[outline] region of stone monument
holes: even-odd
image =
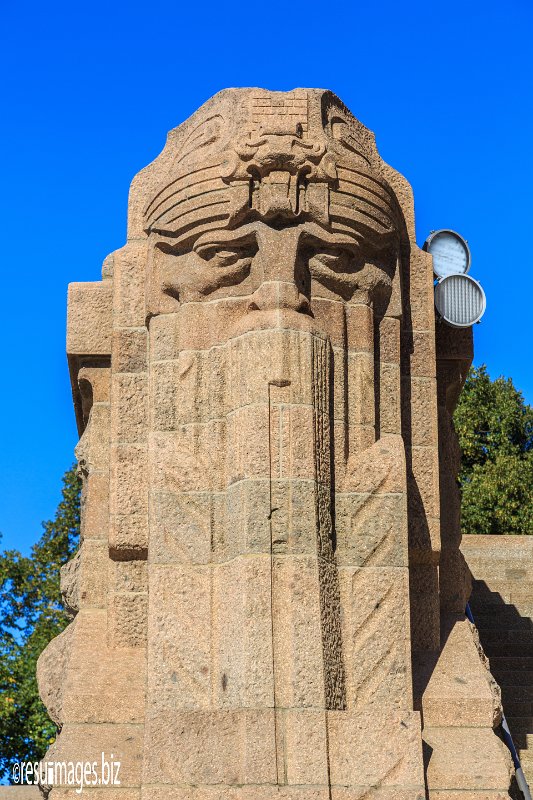
[[[273,798],[356,800],[483,800],[509,797],[511,760],[494,730],[502,716],[499,695],[464,610],[469,593],[468,575],[460,551],[457,449],[450,417],[472,356],[471,333],[435,325],[431,257],[415,245],[412,192],[405,179],[381,160],[370,133],[330,91],[299,89],[287,93],[230,88],[216,95],[170,134],[162,154],[134,179],[130,194],[127,244],[105,260],[101,281],[69,286],[68,351],[80,441],[76,451],[83,480],[82,547],[63,571],[63,594],[74,620],[44,651],[38,667],[41,695],[61,733],[46,758],[57,761],[99,760],[101,752],[120,760],[120,786],[86,786],[88,796],[151,800],[269,800]],[[75,796],[73,787],[53,785],[52,797]]]

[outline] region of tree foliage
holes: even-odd
[[[511,379],[502,377],[491,380],[484,365],[470,370],[455,412],[454,421],[461,449],[462,464],[459,478],[462,491],[462,533],[497,534],[533,534],[533,408],[525,403],[523,396],[515,387]]]
[[[73,466],[63,477],[62,497],[53,520],[43,523],[44,532],[27,558],[14,549],[0,553],[0,779],[11,778],[11,765],[16,761],[38,761],[56,736],[56,729],[39,697],[35,675],[37,659],[48,642],[65,628],[68,618],[61,604],[60,587],[60,567],[71,558],[78,544],[80,515],[80,483]]]

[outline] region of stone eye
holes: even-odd
[[[214,252],[208,256],[209,265],[223,267],[230,266],[247,257],[247,254],[241,249],[232,250],[226,249],[228,250],[221,250]]]
[[[230,267],[236,264],[245,262],[249,265],[257,251],[257,247],[254,242],[230,243],[224,243],[215,242],[204,244],[196,249],[196,253],[212,267],[219,267],[221,268]]]
[[[318,251],[311,256],[310,265],[318,265],[336,272],[340,272],[344,273],[350,271],[350,267],[353,261],[353,256],[349,251],[340,249],[329,251]]]

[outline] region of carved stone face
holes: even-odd
[[[390,296],[397,258],[396,200],[387,185],[371,171],[362,140],[357,148],[353,141],[358,123],[343,109],[323,108],[318,121],[312,112],[316,104],[326,107],[325,93],[263,93],[257,98],[236,91],[235,102],[240,114],[211,116],[195,125],[190,136],[197,145],[180,159],[179,175],[158,193],[145,212],[152,243],[152,279],[156,291],[174,300],[177,305],[163,305],[168,312],[180,304],[215,302],[232,309],[228,337],[243,329],[270,327],[312,328],[316,298],[354,304],[383,305]],[[248,112],[248,121],[237,127],[234,119]],[[197,144],[207,135],[206,150]]]

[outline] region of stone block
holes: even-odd
[[[224,520],[220,513],[224,498],[205,491],[175,492],[163,489],[156,489],[151,492],[151,528],[150,557],[152,563],[190,563],[207,564],[211,561],[215,528],[213,517],[217,505],[218,527],[223,526]]]
[[[247,298],[234,297],[229,302],[225,299],[206,303],[184,303],[179,310],[177,332],[177,344],[180,351],[202,350],[207,351],[220,345],[227,341],[228,332],[235,328],[246,314],[246,309],[250,302]]]
[[[423,651],[438,652],[440,648],[440,605],[438,593],[438,573],[436,564],[428,563],[412,563],[410,567],[410,611],[412,647],[414,651]]]
[[[223,490],[226,486],[224,470],[226,440],[227,434],[225,422],[219,419],[201,424],[182,425],[177,432],[155,432],[150,434],[149,443],[150,471],[150,484],[156,490],[166,490],[179,494],[185,492],[204,492],[212,490]]]
[[[347,401],[348,407],[347,420],[349,424],[364,425],[374,425],[375,411],[374,382],[374,363],[371,355],[363,352],[361,353],[348,354],[347,365]],[[339,404],[346,402],[343,394],[335,390],[335,413],[340,414]]]
[[[111,281],[99,281],[83,283],[70,283],[68,290],[67,340],[67,351],[69,355],[109,355],[111,351],[112,301],[113,288]]]
[[[282,330],[268,331],[259,330],[250,332],[233,340],[228,344],[227,379],[227,409],[237,409],[252,403],[276,401],[296,405],[312,405],[314,396],[313,385],[313,352],[318,339],[305,331]]]
[[[109,560],[107,543],[103,540],[94,540],[88,539],[82,543],[79,553],[79,559],[80,565],[76,575],[79,607],[105,607],[108,588],[108,570]]]
[[[328,330],[330,341],[333,348],[339,348],[344,350],[346,346],[346,316],[345,305],[337,299],[320,297],[316,296],[313,308],[314,321],[318,330]]]
[[[410,787],[420,792],[424,786],[420,725],[420,718],[417,712],[399,711],[383,709],[377,712],[369,710],[359,713],[332,711],[327,713],[328,721],[330,764],[330,778],[332,786],[365,786],[368,792],[372,787],[399,788]]]
[[[41,794],[38,785],[6,785],[0,787],[0,800],[41,800],[42,795]]]
[[[286,708],[303,707],[324,707],[326,677],[324,673],[324,661],[320,596],[320,580],[319,567],[316,558],[275,555],[273,559],[272,590],[272,632],[274,644],[274,674],[276,698],[276,705]]]
[[[75,630],[79,620],[75,619],[57,636],[50,642],[40,655],[37,662],[37,682],[40,696],[47,709],[49,716],[56,725],[60,725],[63,718],[63,709],[64,689],[69,661],[72,653],[72,647]]]
[[[177,359],[180,353],[178,332],[180,323],[179,320],[179,309],[174,313],[159,314],[150,318],[148,324],[148,346],[149,352],[150,368],[153,369],[156,363]]]
[[[111,514],[116,515],[145,515],[148,509],[147,496],[147,484],[146,479],[148,454],[146,446],[134,444],[117,444],[112,447],[111,476],[110,486],[111,492]]]
[[[411,317],[411,323],[413,331],[434,331],[435,322],[434,301],[433,276],[432,257],[424,251],[414,248],[411,252],[409,297]]]
[[[147,562],[143,560],[128,560],[126,561],[117,561],[111,562],[112,567],[113,581],[112,586],[116,592],[142,592],[147,590]]]
[[[110,408],[108,403],[94,403],[91,408],[88,423],[75,449],[75,454],[79,464],[84,473],[89,475],[96,472],[103,472],[107,470],[109,461],[109,442]]]
[[[148,519],[146,514],[115,514],[111,520],[109,536],[109,548],[113,558],[146,558],[149,537],[148,532]]]
[[[407,708],[411,703],[410,652],[410,627],[407,601],[409,589],[409,578],[407,568],[354,568],[340,567],[339,572],[340,594],[342,613],[342,632],[347,692],[347,707],[350,712],[365,710],[369,706],[381,708]]]
[[[146,262],[147,252],[145,242],[129,242],[119,250],[115,251],[114,260],[114,277],[113,281],[114,293],[114,310],[113,323],[115,328],[132,328],[145,326],[146,314],[144,291],[146,278]]]
[[[411,482],[410,486],[414,494],[409,497],[408,522],[408,534],[409,552],[412,563],[430,565],[438,562],[441,549],[441,521],[439,517],[433,517],[425,514],[416,483]]]
[[[276,499],[274,503],[271,491],[273,484],[267,479],[245,479],[230,484],[224,496],[225,507],[223,514],[217,515],[215,523],[214,540],[218,559],[225,560],[232,558],[241,553],[270,553],[272,545],[272,529],[277,514],[282,515],[284,523],[288,521],[289,512],[287,508],[289,481],[285,490],[283,481],[276,482]],[[283,534],[288,534],[288,528],[284,527]]]
[[[328,800],[331,796],[327,786],[320,787],[290,786],[273,784],[255,785],[231,786],[221,784],[217,785],[177,787],[173,786],[143,786],[142,795],[143,800],[275,800],[316,800]]]
[[[379,358],[382,363],[400,364],[400,320],[392,317],[383,317],[379,326]]]
[[[360,304],[351,304],[346,307],[346,317],[347,343],[349,351],[360,352],[372,354],[374,347],[374,325],[372,309],[368,305]]]
[[[82,498],[81,531],[81,539],[107,539],[109,522],[109,470],[91,473],[85,480]]]
[[[446,325],[439,325],[436,330],[436,339],[437,357],[440,359],[445,359],[471,361],[473,354],[473,327],[467,328],[459,329]]]
[[[412,469],[413,479],[416,483],[417,494],[421,502],[426,516],[434,517],[438,517],[440,508],[439,499],[439,477],[438,454],[436,447],[412,447]]]
[[[212,689],[211,660],[212,613],[212,569],[206,565],[149,565],[149,585],[148,638],[151,644],[148,655],[148,668],[151,679],[148,687],[150,707],[155,710],[200,709],[210,706]]]
[[[227,443],[226,480],[228,485],[247,478],[271,478],[271,456],[268,432],[270,428],[270,408],[265,404],[242,407],[227,417]]]
[[[501,792],[507,790],[510,784],[512,772],[512,763],[509,751],[492,730],[487,728],[425,728],[423,736],[426,746],[429,750],[429,763],[427,769],[427,780],[431,798],[435,791],[453,790],[458,791],[488,791]]]
[[[82,794],[91,800],[140,800],[141,794],[140,788],[136,789],[130,788],[123,788],[120,786],[92,786],[84,785]],[[63,787],[53,788],[49,796],[50,800],[79,800],[80,792],[74,787],[65,788]],[[120,780],[120,768],[118,771],[118,780]],[[114,774],[117,769],[115,765],[113,769]],[[104,777],[107,778],[107,771]],[[100,774],[102,769],[98,769]],[[13,800],[18,800],[18,798],[13,798]]]
[[[213,572],[212,602],[213,620],[212,640],[214,649],[212,661],[212,698],[218,708],[264,707],[271,708],[274,704],[273,659],[272,643],[273,629],[272,613],[273,593],[272,563],[270,555],[239,556],[216,566]]]
[[[469,728],[482,727],[490,729],[498,725],[501,719],[501,706],[499,690],[487,667],[481,659],[473,637],[470,623],[464,617],[450,622],[451,629],[447,630],[440,656],[436,664],[422,698],[422,705],[424,724],[428,727],[462,727]]]
[[[405,492],[406,485],[404,444],[400,436],[385,435],[369,448],[355,455],[348,460],[343,483],[339,490],[346,492],[380,494],[380,495]]]
[[[407,521],[405,496],[401,494],[385,494],[355,493],[338,494],[336,498],[336,520],[337,560],[340,566],[394,566],[401,567],[407,565]]]
[[[402,378],[404,409],[405,414],[410,420],[412,446],[437,446],[438,442],[437,410],[436,401],[436,387],[435,380],[430,378],[414,378],[408,379]]]
[[[83,761],[101,763],[103,752],[106,760],[120,761],[119,779],[123,790],[140,786],[142,758],[142,738],[143,726],[136,724],[118,724],[66,723],[63,727],[61,733],[46,754],[46,760],[56,762]],[[112,794],[113,800],[120,799]],[[113,787],[112,792],[117,791]]]
[[[147,592],[126,592],[112,595],[112,604],[110,614],[110,638],[114,647],[121,648],[140,648],[145,646],[147,637]]]
[[[225,515],[221,516],[216,508],[214,519],[214,547],[217,559],[223,560],[242,553],[257,552],[270,553],[271,549],[277,553],[317,554],[317,527],[315,503],[315,486],[313,480],[287,479],[270,481],[266,479],[244,480],[231,484],[225,494]]]
[[[413,330],[412,334],[411,345],[408,352],[409,360],[409,369],[410,375],[414,378],[421,378],[436,379],[435,344],[435,331],[431,329],[425,331],[419,330]]]
[[[146,440],[147,430],[148,399],[147,392],[147,378],[144,373],[137,374],[114,374],[112,380],[113,404],[111,421],[113,441],[123,443],[141,443]]]
[[[105,612],[93,609],[79,612],[76,620],[67,671],[63,679],[63,699],[61,711],[61,721],[66,724],[108,724],[139,723],[143,720],[145,697],[145,660],[143,652],[130,649],[118,649],[108,644],[107,629],[107,616]],[[82,760],[82,749],[74,760]]]
[[[116,373],[141,373],[146,371],[147,367],[147,332],[145,327],[138,328],[119,328],[114,330],[112,336],[112,357],[113,371]]]
[[[269,411],[269,429],[260,428],[264,423],[264,412],[258,408],[258,415],[245,409],[235,412],[235,425],[249,425],[255,427],[258,436],[268,437],[270,462],[269,475],[274,480],[287,478],[315,480],[317,451],[322,443],[314,441],[311,433],[314,429],[316,412],[311,406],[297,405],[271,404]],[[233,415],[229,417],[229,437],[233,431]],[[326,454],[329,459],[329,441],[323,445],[327,450]],[[244,463],[242,468],[245,475],[250,475]],[[244,442],[243,447],[249,443]],[[249,415],[251,420],[246,419]]]
[[[276,784],[276,762],[274,713],[272,709],[256,710],[251,709],[235,711],[166,711],[148,715],[146,727],[144,773],[145,781],[160,784],[224,785],[233,786],[252,784]]]
[[[322,711],[297,710],[291,709],[278,714],[278,728],[282,728],[281,736],[285,747],[285,780],[288,785],[300,785],[324,786],[328,784],[328,752],[326,712]]]
[[[400,368],[398,364],[382,363],[380,369],[380,396],[381,400],[379,410],[379,428],[381,436],[388,434],[395,434],[399,435],[401,432],[401,405],[400,382]]]
[[[71,559],[62,566],[60,570],[60,583],[61,599],[66,611],[73,616],[78,612],[80,607],[79,586],[79,575],[81,559],[80,556],[81,547]]]
[[[153,412],[153,430],[170,431],[191,423],[202,423],[218,419],[224,413],[225,395],[225,351],[221,348],[216,348],[208,353],[184,351],[174,360],[154,363],[150,369],[151,379],[150,402]]]

